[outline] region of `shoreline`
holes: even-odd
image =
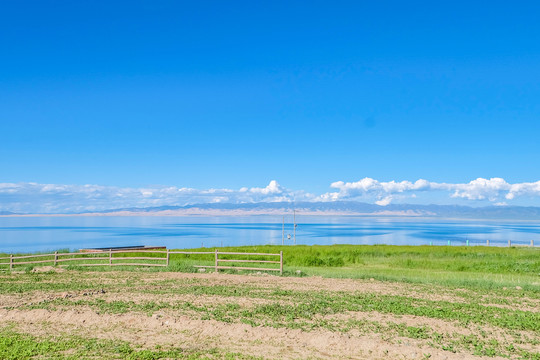
[[[67,213],[55,214],[8,214],[0,215],[0,218],[24,218],[47,217],[166,217],[193,218],[214,217],[233,218],[256,217],[272,217],[293,216],[293,211],[273,212],[267,212],[263,211],[259,212],[198,212],[182,212],[182,213],[170,211],[150,212],[137,212],[123,211],[121,212],[95,213],[83,213],[71,214]],[[297,210],[296,215],[302,217],[341,217],[358,218],[381,219],[425,220],[455,221],[472,222],[480,221],[495,222],[531,222],[538,223],[540,219],[526,219],[467,217],[447,217],[434,215],[418,214],[405,214],[392,212],[370,213],[338,212],[298,212]]]

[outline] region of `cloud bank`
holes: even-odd
[[[267,202],[285,202],[297,200],[308,201],[315,197],[305,192],[285,189],[274,180],[265,187],[244,187],[238,190],[226,189],[207,189],[203,190],[183,187],[165,186],[158,186],[139,188],[126,188],[109,186],[89,185],[68,185],[25,183],[0,183],[0,211],[7,211],[19,213],[52,213],[98,211],[122,208],[145,207],[153,207],[171,205],[185,205],[207,203],[244,203]]]
[[[431,194],[442,194],[449,199],[473,203],[481,201],[499,205],[505,205],[518,199],[529,198],[540,198],[540,181],[510,184],[501,178],[485,179],[481,178],[465,183],[444,183],[432,182],[422,179],[414,181],[394,181],[384,182],[367,177],[355,182],[336,181],[330,185],[332,191],[319,195],[300,190],[287,189],[273,179],[266,187],[243,187],[239,189],[200,189],[170,186],[155,186],[139,188],[129,188],[93,185],[69,185],[26,183],[0,183],[0,211],[8,211],[20,213],[53,213],[97,211],[122,208],[164,206],[169,205],[187,205],[205,203],[234,203],[321,201],[325,202],[338,201],[363,201],[385,206],[393,202],[407,202],[421,196],[429,201]]]
[[[447,192],[451,198],[457,198],[469,200],[485,200],[495,203],[502,204],[501,199],[512,200],[518,197],[540,197],[540,181],[535,182],[519,183],[511,184],[500,178],[492,178],[490,179],[480,178],[473,180],[468,183],[444,183],[432,182],[421,179],[414,182],[406,181],[397,182],[393,181],[387,182],[381,182],[371,178],[365,178],[356,182],[347,182],[339,181],[331,184],[331,188],[337,189],[339,191],[323,194],[321,198],[328,201],[359,199],[371,195],[378,199],[374,202],[380,205],[388,205],[397,195],[401,198],[414,197],[423,192]]]

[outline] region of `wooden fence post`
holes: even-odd
[[[166,262],[166,266],[169,266],[170,256],[169,251],[170,253],[170,249],[167,249]]]
[[[509,238],[508,243],[508,247],[511,247],[511,241]]]
[[[10,258],[10,271],[12,271],[13,267],[13,256],[11,253]]]
[[[486,242],[486,246],[490,247],[488,246],[490,246],[489,239],[487,239]]]
[[[58,253],[59,252],[55,251],[54,256],[54,264],[55,268],[57,265],[58,257]]]
[[[218,249],[216,249],[215,252],[215,272],[218,273]]]
[[[109,249],[109,265],[112,266],[112,249]]]
[[[283,273],[283,251],[280,251],[280,275],[284,274]]]
[[[531,239],[530,244],[531,247],[534,247],[534,240]]]

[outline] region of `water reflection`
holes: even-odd
[[[172,248],[180,248],[272,244],[282,244],[282,216],[224,217],[158,217],[152,216],[130,217],[108,217],[104,216],[90,217],[78,216],[60,217],[0,217],[0,252],[22,252],[54,250],[63,248],[76,249],[88,247],[143,245],[162,245]],[[359,244],[438,245],[484,245],[488,239],[491,246],[507,246],[508,240],[517,245],[528,245],[532,239],[536,245],[540,244],[540,226],[532,222],[460,221],[453,220],[355,217],[308,217],[298,216],[297,243],[306,245]],[[287,234],[293,234],[292,217],[285,225],[285,244],[292,244],[292,239],[287,241]]]

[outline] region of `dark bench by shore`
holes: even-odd
[[[113,250],[111,251],[132,250],[166,250],[166,246],[118,246],[116,247],[111,247],[95,248],[79,249],[79,252],[107,252]]]

